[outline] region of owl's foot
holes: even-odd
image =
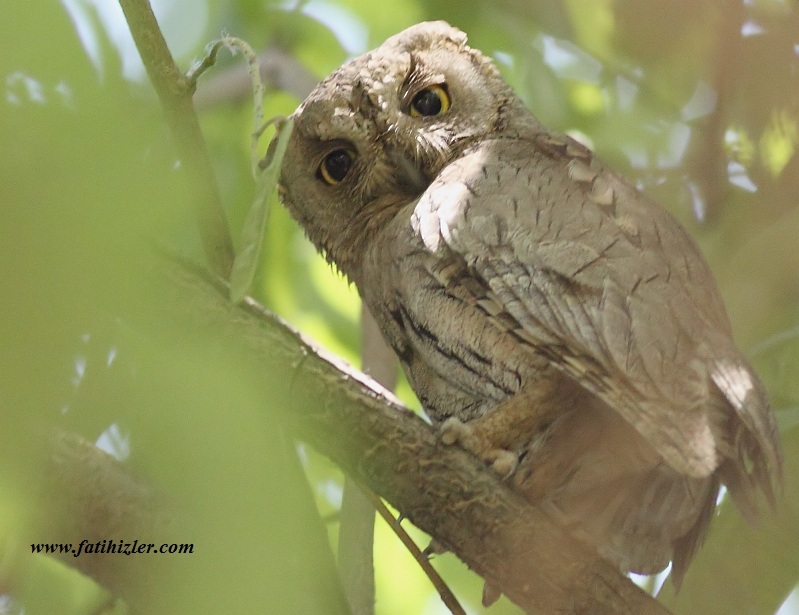
[[[517,468],[520,457],[511,451],[496,447],[481,431],[470,424],[465,423],[454,417],[450,417],[440,427],[440,438],[443,443],[449,445],[458,444],[491,466],[496,473],[504,478],[511,476]]]
[[[484,414],[466,423],[453,416],[442,422],[440,434],[441,440],[447,444],[458,444],[487,463],[500,475],[506,478],[514,474],[519,464],[519,455],[516,451],[527,451],[531,443],[563,410],[553,401],[557,380],[551,376],[527,385],[514,395],[506,399]]]

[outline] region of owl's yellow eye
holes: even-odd
[[[426,87],[418,92],[414,97],[410,106],[410,115],[414,117],[425,116],[431,117],[441,115],[449,109],[451,104],[451,100],[445,83]]]
[[[329,153],[324,159],[320,165],[317,172],[317,176],[327,184],[333,186],[339,184],[346,176],[349,172],[355,159],[356,155],[352,149],[346,148],[340,148]]]

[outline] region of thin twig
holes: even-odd
[[[234,55],[238,52],[243,54],[247,63],[253,104],[253,130],[251,134],[250,166],[253,178],[257,180],[259,175],[259,162],[262,157],[258,152],[259,141],[266,128],[280,118],[273,118],[265,123],[263,119],[263,109],[264,87],[258,57],[252,47],[245,41],[239,38],[227,36],[210,43],[207,47],[206,56],[189,70],[187,77],[193,91],[196,87],[199,77],[215,64],[219,52],[222,48],[226,48]]]
[[[391,528],[425,573],[439,594],[442,600],[453,615],[466,615],[465,611],[452,592],[438,573],[432,566],[427,556],[423,553],[401,525],[401,520],[393,516],[378,495],[360,484],[363,492],[380,515]]]
[[[318,77],[312,73],[292,55],[279,47],[271,46],[258,53],[258,59],[261,76],[267,88],[283,91],[290,94],[299,100],[304,99],[319,81]],[[249,98],[251,79],[248,73],[248,68],[239,64],[235,64],[224,68],[221,68],[199,82],[194,97],[195,108],[200,112],[220,106],[240,103]]]
[[[196,114],[192,104],[193,83],[181,73],[170,52],[147,0],[118,0],[122,9],[148,75],[165,111],[168,124],[174,138],[184,172],[188,174],[197,213],[199,228],[204,249],[211,268],[223,278],[227,279],[232,266],[234,254],[231,237],[221,198]]]

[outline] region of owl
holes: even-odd
[[[546,128],[532,115],[486,56],[467,45],[465,34],[442,21],[418,24],[392,37],[375,50],[355,58],[323,80],[293,114],[295,124],[281,170],[280,197],[317,249],[353,282],[399,360],[428,417],[440,427],[443,442],[460,444],[499,470],[514,489],[625,572],[656,573],[672,562],[672,577],[678,585],[707,530],[722,483],[746,518],[754,517],[762,495],[773,502],[780,481],[781,455],[775,419],[762,383],[732,341],[730,325],[711,272],[693,241],[679,223],[575,140]]]

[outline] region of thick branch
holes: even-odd
[[[147,0],[119,0],[143,63],[165,111],[168,124],[174,138],[184,170],[188,175],[196,210],[203,246],[211,267],[218,275],[227,279],[231,270],[234,252],[227,221],[211,163],[192,102],[193,86],[180,71],[171,55]]]
[[[265,372],[274,374],[292,400],[286,419],[296,434],[341,466],[349,474],[390,501],[405,516],[463,559],[469,566],[528,612],[587,614],[664,614],[668,612],[589,548],[576,540],[500,482],[494,474],[465,451],[440,444],[433,428],[385,394],[376,383],[312,347],[272,315],[253,303],[235,307],[226,300],[226,288],[183,266],[172,267],[168,289],[178,294],[166,304],[178,309],[177,321],[198,329],[204,335],[213,332],[247,353]]]
[[[133,536],[151,539],[164,538],[175,530],[178,518],[172,504],[164,494],[159,494],[143,478],[135,476],[129,468],[76,434],[60,433],[51,439],[52,447],[45,466],[47,478],[40,493],[41,500],[40,511],[47,516],[42,526],[49,529],[53,535],[36,536],[42,542],[71,542],[76,549],[85,549],[78,544],[83,540],[91,544]],[[115,596],[124,598],[137,607],[164,572],[165,559],[148,558],[148,565],[143,566],[135,559],[110,553],[79,557],[71,553],[58,553],[59,559],[90,577]]]

